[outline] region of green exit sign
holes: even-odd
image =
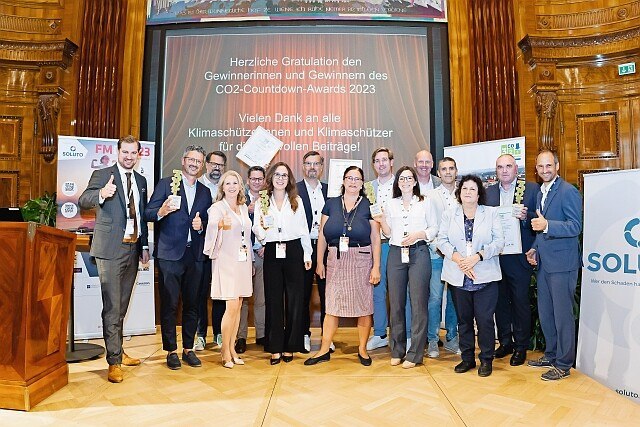
[[[631,74],[635,74],[636,70],[636,66],[635,62],[629,62],[631,63],[626,63],[618,65],[618,72],[619,76],[629,75]]]

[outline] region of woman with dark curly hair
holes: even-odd
[[[303,338],[304,291],[302,285],[304,278],[304,269],[310,270],[311,266],[312,247],[307,226],[305,211],[301,199],[298,195],[292,171],[286,163],[278,162],[269,169],[266,178],[266,190],[261,191],[261,196],[255,206],[253,230],[257,239],[263,243],[265,248],[263,269],[266,311],[265,320],[266,343],[265,350],[272,354],[270,364],[293,361],[293,353],[304,351]]]
[[[498,283],[502,277],[499,261],[499,255],[504,246],[504,237],[499,217],[495,208],[485,206],[485,190],[479,177],[472,175],[464,175],[454,193],[460,205],[443,213],[438,233],[437,246],[445,257],[443,265],[442,280],[452,285],[452,295],[458,318],[458,325],[462,361],[453,369],[457,373],[463,373],[475,367],[475,346],[474,319],[477,326],[480,364],[478,375],[484,377],[491,375],[495,344],[495,328],[494,315],[498,297]]]

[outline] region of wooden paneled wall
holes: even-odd
[[[640,72],[623,77],[618,75],[618,64],[633,62],[640,67],[640,0],[575,0],[571,2],[517,0],[516,5],[516,34],[519,39],[520,58],[518,65],[522,131],[527,137],[528,144],[527,156],[532,158],[539,148],[557,149],[560,159],[561,176],[581,186],[583,174],[599,171],[635,168],[639,167],[640,131]]]
[[[451,85],[452,107],[452,137],[454,145],[487,140],[520,136],[520,121],[516,73],[516,50],[514,28],[513,4],[511,0],[450,0],[448,4],[449,22]]]

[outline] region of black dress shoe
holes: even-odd
[[[330,356],[331,352],[330,351],[322,355],[316,357],[312,357],[304,361],[304,365],[311,366],[311,365],[315,365],[322,362],[326,362],[330,361]]]
[[[245,353],[247,347],[246,343],[246,339],[242,338],[240,338],[236,341],[235,345],[235,349],[236,353],[240,354]]]
[[[372,364],[372,360],[370,357],[366,358],[362,357],[358,352],[358,356],[360,363],[364,366],[369,366]]]
[[[270,365],[276,365],[280,363],[282,359],[282,357],[280,356],[276,358],[271,357],[273,358],[270,359]]]
[[[191,367],[201,367],[202,364],[198,357],[196,356],[195,352],[191,350],[186,353],[183,352],[182,357],[182,361],[186,363]]]
[[[500,345],[497,350],[496,348],[495,354],[495,358],[502,358],[508,355],[513,353],[513,346],[509,345]]]
[[[526,350],[515,350],[512,356],[511,355],[510,364],[512,366],[516,366],[523,365],[526,359]]]
[[[282,361],[284,361],[286,363],[292,362],[294,357],[292,356],[294,355],[284,355],[284,354],[280,357],[282,357]]]
[[[264,347],[266,344],[266,337],[261,337],[256,339],[256,344]]]
[[[471,369],[476,367],[476,362],[474,361],[465,361],[463,360],[462,362],[455,366],[454,371],[457,373],[464,373],[470,370]]]
[[[480,362],[480,366],[478,369],[478,375],[481,377],[486,377],[491,375],[492,371],[492,362],[490,361],[482,361]]]
[[[169,369],[176,370],[181,368],[181,363],[179,358],[177,354],[175,353],[171,353],[167,355],[167,360],[166,362]]]

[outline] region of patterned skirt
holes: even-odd
[[[348,252],[340,253],[340,259],[337,259],[338,247],[329,247],[326,276],[326,313],[338,317],[359,317],[373,314],[373,286],[368,282],[373,264],[371,245],[365,247],[350,247]]]

